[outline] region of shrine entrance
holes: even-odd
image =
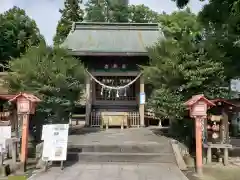
[[[139,101],[140,85],[141,85],[140,80],[142,81],[142,86],[144,86],[143,82],[143,78],[140,70],[130,72],[128,69],[127,73],[125,68],[132,65],[129,63],[118,62],[118,61],[113,64],[107,64],[103,65],[104,71],[99,72],[98,69],[101,69],[100,65],[91,72],[87,72],[89,79],[90,77],[91,101],[92,105],[88,124],[92,127],[101,127],[105,126],[114,127],[122,127],[120,128],[129,127],[139,127],[141,124],[140,119],[140,115],[139,111],[140,105]],[[124,70],[121,68],[124,67]]]
[[[85,117],[86,125],[92,127],[104,127],[117,126],[122,128],[131,127],[136,127],[145,126],[144,117],[145,108],[144,107],[145,102],[144,79],[141,73],[141,65],[148,65],[148,60],[147,47],[153,45],[157,40],[162,37],[158,24],[148,24],[142,23],[138,24],[130,23],[82,23],[74,23],[72,30],[62,45],[62,47],[69,49],[69,53],[78,58],[83,62],[86,68]]]

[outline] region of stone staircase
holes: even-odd
[[[144,129],[127,129],[122,131],[109,129],[108,131],[99,132],[90,134],[79,135],[78,142],[73,143],[72,139],[76,139],[76,136],[73,138],[70,137],[70,143],[68,149],[67,161],[78,161],[83,163],[94,162],[102,163],[111,162],[148,163],[176,163],[175,158],[170,142],[164,137],[158,137],[148,130]]]

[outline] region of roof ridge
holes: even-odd
[[[137,25],[152,26],[158,26],[159,23],[139,23],[123,22],[85,22],[81,21],[79,22],[73,22],[77,25],[86,25],[84,24],[88,25],[87,24],[91,25],[89,24],[98,25],[132,25],[137,26]]]
[[[72,28],[72,30],[81,29],[116,29],[127,30],[131,29],[140,30],[159,30],[159,23],[117,23],[99,22],[74,22]]]

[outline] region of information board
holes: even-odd
[[[6,148],[6,141],[7,139],[11,138],[11,126],[0,126],[0,152],[4,152]]]
[[[42,160],[45,161],[62,161],[66,160],[67,151],[68,137],[69,124],[52,124],[50,125],[44,125],[43,127],[42,134],[42,138],[44,141],[43,147],[43,151]]]

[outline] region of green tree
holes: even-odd
[[[105,22],[106,20],[105,13],[103,8],[102,3],[99,2],[99,0],[88,0],[86,4],[85,5],[86,8],[85,9],[86,14],[85,19],[86,21],[95,22]]]
[[[128,4],[126,2],[128,1],[121,0],[117,0],[113,1],[105,0],[107,2],[104,4],[110,8],[106,11],[108,11],[109,19],[110,22],[128,22]]]
[[[173,12],[173,13],[169,15],[165,14],[160,15],[158,20],[159,20],[160,23],[165,36],[168,37],[168,36],[173,37],[173,36],[177,39],[181,38],[184,32],[185,33],[186,32],[191,34],[197,37],[202,33],[203,28],[199,22],[197,20],[197,16],[191,12],[189,8],[188,7],[185,11],[181,11]]]
[[[9,61],[8,60],[12,58],[19,57],[19,56],[27,51],[27,49],[33,45],[37,45],[43,38],[40,34],[39,30],[34,20],[27,16],[24,10],[17,7],[13,7],[13,8],[0,15],[0,63],[4,64]]]
[[[59,11],[61,14],[61,18],[58,23],[56,31],[56,34],[53,39],[54,43],[54,45],[58,45],[62,43],[70,32],[71,28],[73,22],[79,22],[83,21],[84,12],[82,8],[80,7],[82,4],[82,0],[65,0],[64,4],[64,8],[59,10]]]
[[[239,55],[240,57],[240,47],[236,45],[240,38],[240,17],[237,8],[240,7],[236,5],[240,2],[237,0],[222,0],[224,1],[217,0],[213,0],[203,8],[203,9],[199,14],[199,18],[201,22],[202,22],[204,26],[206,31],[209,35],[208,39],[213,44],[225,54],[225,57],[219,60],[223,62],[225,69],[225,73],[228,79],[234,78],[240,76],[239,72],[240,68]]]
[[[59,121],[65,118],[69,111],[71,111],[81,96],[84,86],[84,69],[80,62],[76,59],[71,56],[64,50],[59,48],[54,48],[48,47],[43,43],[38,47],[31,47],[28,52],[19,58],[12,60],[9,64],[10,72],[6,79],[7,79],[9,89],[13,92],[29,92],[34,94],[42,99],[42,103],[40,103],[38,111],[44,114],[51,115],[51,121]]]
[[[92,22],[128,22],[128,4],[121,0],[113,0],[115,1],[107,0],[88,0],[86,4],[85,5],[85,11],[86,13],[85,20]]]
[[[223,87],[225,82],[224,69],[221,62],[216,61],[217,57],[221,58],[221,53],[213,46],[203,39],[203,30],[197,20],[197,16],[188,11],[176,12],[170,15],[164,15],[159,19],[163,26],[163,30],[166,35],[166,39],[162,40],[159,40],[157,44],[148,48],[150,61],[149,66],[143,67],[147,83],[153,85],[153,91],[148,102],[148,106],[156,112],[156,113],[164,118],[168,118],[172,120],[183,118],[184,112],[183,102],[185,101],[193,95],[203,93],[209,98],[223,97],[224,93],[224,89],[219,87]]]
[[[140,5],[131,5],[128,7],[129,17],[129,22],[134,23],[154,23],[158,22],[159,14],[156,12],[155,12],[148,7],[142,4]]]
[[[177,3],[175,4],[180,8],[182,8],[186,6],[191,0],[171,0]],[[198,0],[202,2],[206,0]]]

